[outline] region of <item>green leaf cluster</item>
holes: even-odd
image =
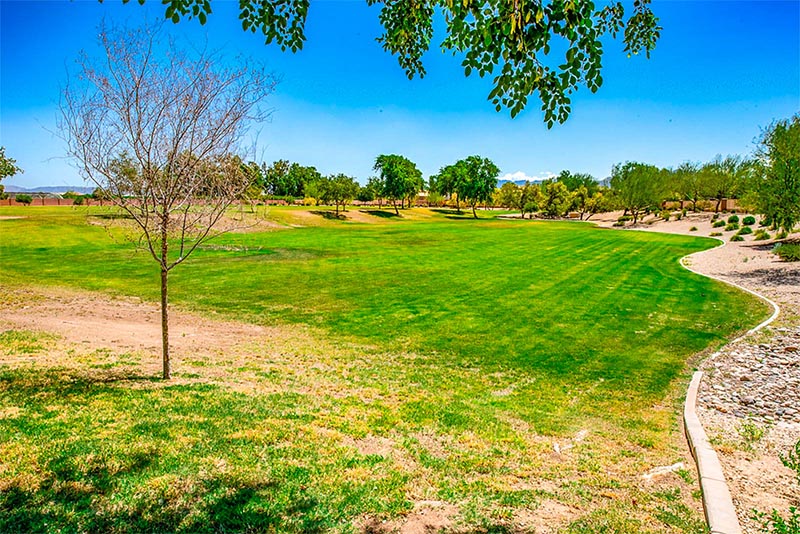
[[[534,0],[442,0],[420,1],[390,0],[366,0],[368,5],[380,5],[379,21],[385,30],[377,39],[384,49],[394,55],[409,79],[426,74],[422,58],[429,49],[433,35],[433,18],[437,11],[443,14],[446,24],[446,34],[440,45],[442,50],[461,57],[465,75],[493,76],[493,88],[487,96],[498,112],[506,108],[513,118],[526,107],[531,96],[538,94],[547,127],[564,122],[572,111],[571,95],[583,85],[595,93],[604,82],[601,74],[603,50],[602,38],[607,35],[616,38],[621,31],[627,55],[649,54],[655,47],[661,31],[658,19],[650,8],[650,0],[634,0],[629,13],[620,0],[600,7],[590,0],[561,0],[549,2]],[[283,50],[299,51],[306,39],[304,31],[310,0],[239,0],[239,17],[243,30],[263,34],[267,44],[275,43]],[[211,10],[210,0],[163,0],[166,18],[176,23],[184,19],[197,19],[204,25]]]

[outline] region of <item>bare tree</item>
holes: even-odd
[[[187,52],[165,38],[158,25],[135,29],[102,26],[98,40],[105,55],[93,59],[83,52],[78,61],[78,71],[65,89],[61,105],[61,125],[70,155],[75,158],[83,175],[105,191],[109,198],[133,219],[141,232],[139,241],[159,265],[161,276],[161,299],[163,378],[171,377],[168,318],[168,275],[173,268],[185,261],[200,244],[221,232],[215,228],[229,206],[238,199],[250,184],[252,173],[246,172],[242,157],[244,137],[252,123],[267,119],[269,113],[263,106],[265,98],[274,90],[275,80],[262,69],[239,59],[234,66],[227,66],[224,57],[204,50]]]

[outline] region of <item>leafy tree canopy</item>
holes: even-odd
[[[581,187],[585,188],[589,196],[591,196],[599,190],[600,184],[591,174],[581,173],[572,173],[568,170],[564,170],[557,176],[557,181],[562,182],[567,188],[571,192],[577,191]]]
[[[800,113],[790,118],[776,122],[763,132],[757,154],[763,170],[758,185],[758,200],[759,210],[777,227],[789,233],[800,221]]]
[[[491,200],[497,185],[497,178],[500,172],[499,168],[489,159],[478,156],[470,156],[465,159],[460,161],[456,165],[460,165],[466,170],[466,178],[461,185],[461,189],[457,191],[459,196],[469,203],[472,208],[474,217],[477,218],[476,209],[476,205],[481,202],[487,202]]]
[[[396,200],[402,200],[416,194],[423,186],[422,174],[413,162],[403,156],[391,154],[393,155],[379,155],[376,159],[374,170],[378,171],[384,187],[383,195],[393,201],[396,213],[400,215],[397,209]]]
[[[611,185],[612,191],[616,194],[621,206],[632,214],[635,224],[643,211],[654,206],[661,200],[664,188],[664,174],[656,166],[633,162],[625,162],[627,163],[614,165],[612,169]]]
[[[602,84],[603,36],[621,36],[627,55],[643,53],[649,57],[660,35],[659,20],[650,8],[650,0],[633,0],[632,5],[617,1],[599,6],[589,0],[433,0],[424,2],[401,0],[366,0],[369,5],[380,5],[379,20],[385,31],[377,39],[384,49],[394,55],[409,78],[426,75],[422,57],[429,50],[433,36],[433,19],[438,9],[445,21],[445,35],[440,45],[442,50],[461,57],[465,75],[493,76],[493,88],[487,97],[499,112],[504,107],[514,117],[527,106],[529,97],[538,93],[545,122],[550,128],[555,122],[564,123],[571,111],[571,94],[583,85],[594,93]],[[239,0],[242,30],[263,34],[267,44],[275,43],[283,50],[299,51],[306,38],[304,30],[311,0]],[[176,23],[184,19],[196,19],[203,25],[212,11],[210,0],[163,0],[166,18]]]

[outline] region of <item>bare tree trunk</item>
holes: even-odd
[[[168,219],[162,220],[161,239],[161,305],[162,347],[163,379],[167,380],[171,378],[171,370],[169,348],[168,302],[168,225]]]
[[[161,312],[162,334],[162,350],[163,372],[162,377],[167,380],[171,378],[171,368],[169,350],[169,338],[168,315],[168,271],[162,268],[161,273]]]
[[[473,215],[476,220],[477,218],[476,210],[476,206],[474,203],[472,206]]]

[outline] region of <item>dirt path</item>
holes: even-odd
[[[800,491],[794,472],[784,466],[780,460],[800,438],[800,335],[800,264],[782,262],[771,251],[772,241],[753,241],[753,236],[748,234],[743,242],[727,242],[725,246],[705,251],[686,260],[693,270],[733,282],[768,297],[780,306],[781,312],[776,322],[760,333],[724,347],[720,352],[702,363],[700,368],[705,373],[698,396],[698,414],[720,457],[734,500],[745,534],[761,532],[753,518],[753,510],[769,511],[775,508],[785,515],[790,506],[800,506]],[[712,232],[710,214],[691,215],[679,221],[659,221],[637,226],[636,230],[706,236]],[[618,213],[598,221],[601,226],[611,226]],[[732,231],[723,236],[728,240]]]

